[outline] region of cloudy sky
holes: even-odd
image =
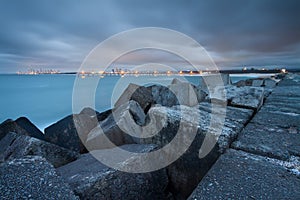
[[[189,0],[181,1],[172,0],[168,1],[155,0],[147,1],[136,0],[120,1],[115,0],[105,1],[51,0],[47,1],[33,0],[20,1],[16,0],[0,0],[0,73],[15,72],[19,70],[25,71],[28,67],[33,66],[37,68],[56,68],[62,71],[76,71],[87,54],[98,44],[109,37],[122,31],[134,28],[145,27],[161,27],[175,30],[183,33],[193,38],[207,50],[219,67],[263,66],[268,65],[281,65],[300,68],[300,0],[226,0],[193,1]],[[158,59],[167,59],[168,55],[161,54]],[[129,56],[128,58],[135,58],[138,56]]]

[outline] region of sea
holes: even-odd
[[[144,76],[130,76],[126,77],[116,76],[107,76],[103,77],[97,76],[81,76],[74,74],[48,74],[32,75],[2,74],[0,77],[0,91],[1,95],[0,102],[0,123],[8,119],[12,119],[14,120],[22,116],[26,117],[42,131],[48,126],[74,112],[72,105],[73,103],[73,91],[79,88],[73,86],[76,81],[82,83],[85,87],[80,89],[89,90],[90,83],[96,84],[96,88],[94,92],[95,104],[95,109],[100,112],[111,108],[113,104],[112,99],[116,99],[121,92],[115,88],[119,88],[125,89],[128,83],[132,82],[141,85],[149,85],[154,84],[169,85],[174,78],[182,79],[196,85],[200,85],[200,80],[198,76]],[[232,82],[236,82],[240,80],[244,80],[250,78],[257,77],[260,75],[252,74],[248,75],[242,74],[240,75],[230,75]],[[119,94],[115,94],[117,90]]]

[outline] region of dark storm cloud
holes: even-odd
[[[149,26],[169,28],[182,32],[195,39],[207,49],[217,63],[221,66],[262,65],[271,65],[275,64],[299,66],[300,32],[300,1],[263,0],[251,1],[236,0],[226,1],[160,1],[156,0],[146,1],[135,0],[127,1],[59,1],[55,0],[49,1],[28,0],[22,1],[0,1],[0,72],[10,71],[14,72],[21,66],[35,65],[46,66],[58,66],[66,70],[76,70],[89,51],[100,42],[114,34],[132,28]]]

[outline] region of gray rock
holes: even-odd
[[[126,103],[127,103],[131,100],[133,100],[139,103],[139,104],[145,112],[152,104],[153,102],[152,92],[151,94],[151,89],[147,88],[148,87],[140,86],[132,83],[128,85],[128,86],[116,102],[114,106],[116,108]]]
[[[210,88],[212,88],[216,86],[224,86],[229,85],[231,84],[231,80],[229,76],[229,74],[211,74],[207,75],[204,75],[199,77],[200,79],[200,86]]]
[[[256,156],[239,151],[231,150],[222,155],[199,184],[192,194],[188,199],[192,200],[197,199],[300,199],[300,194],[299,188],[300,186],[300,180],[295,176],[282,167],[274,164],[262,157]]]
[[[275,125],[264,125],[249,123],[245,128],[239,135],[237,140],[232,144],[233,148],[246,151],[252,153],[278,159],[284,160],[288,160],[292,155],[296,156],[300,156],[300,142],[299,138],[300,134],[300,128],[298,127],[282,128]]]
[[[117,169],[110,168],[104,165],[97,160],[90,154],[84,154],[81,158],[74,162],[59,168],[58,171],[61,175],[69,184],[75,193],[77,195],[82,199],[166,199],[165,190],[167,189],[168,181],[167,175],[164,169],[149,173],[128,173],[116,170]],[[155,146],[151,145],[133,145],[127,145],[120,147],[130,152],[149,152],[155,149]],[[119,164],[121,165],[125,165],[129,162],[127,160]],[[111,159],[115,159],[113,155]]]
[[[252,86],[252,80],[251,82],[248,80],[241,80],[232,84],[236,86],[238,87],[251,86]]]
[[[300,97],[300,89],[299,87],[300,83],[299,85],[295,84],[291,86],[282,86],[280,85],[275,88],[274,89],[272,93],[274,94],[274,96],[291,97]],[[279,83],[284,84],[285,80],[284,80]]]
[[[292,86],[299,85],[300,83],[300,75],[295,73],[291,74],[286,74],[282,81],[280,81],[278,85],[281,86]]]
[[[230,85],[223,87],[215,87],[213,93],[208,97],[212,100],[223,101],[221,100],[226,99],[229,105],[236,107],[246,108],[255,110],[259,110],[263,103],[264,97],[264,88],[256,87],[250,87],[246,86],[242,87],[238,87]]]
[[[291,127],[300,127],[300,115],[295,113],[289,113],[277,111],[272,111],[267,109],[270,109],[267,107],[263,107],[253,118],[251,122],[258,124],[264,125],[266,126],[270,125],[274,125],[283,128],[287,128],[287,129]]]
[[[289,113],[300,114],[300,97],[287,97],[274,95],[270,95],[266,100],[264,104],[264,109],[270,111],[270,112],[285,113]]]
[[[0,141],[0,162],[4,162],[4,160],[3,153],[8,149],[6,148],[10,148],[8,147],[13,144],[13,143],[19,135],[19,134],[12,132],[10,132],[6,134]]]
[[[89,151],[99,149],[113,148],[115,146],[123,145],[125,142],[124,133],[119,127],[116,123],[112,114],[111,114],[97,126],[93,129],[92,129],[88,135],[86,142],[86,147]]]
[[[30,120],[24,117],[21,117],[14,121],[18,124],[18,125],[24,129],[28,134],[26,134],[26,135],[37,138],[42,140],[44,139],[44,135]]]
[[[168,87],[176,97],[177,98],[180,105],[193,106],[197,105],[198,103],[198,97],[195,91],[193,86],[190,83],[186,82],[181,82],[183,83],[172,84],[168,86]]]
[[[264,79],[256,79],[252,80],[252,86],[255,87],[259,87],[263,86],[264,82]]]
[[[196,94],[198,103],[205,101],[205,100],[208,95],[208,91],[202,88],[204,87],[200,86],[194,86],[192,85]]]
[[[5,144],[6,148],[5,151],[0,152],[0,160],[11,160],[24,157],[28,155],[42,156],[50,163],[55,167],[59,167],[75,160],[79,157],[79,154],[70,150],[66,149],[50,143],[31,137],[23,135],[19,135],[15,133],[9,133],[2,139],[1,143],[10,142]]]
[[[0,124],[0,141],[7,133],[12,132],[14,132],[19,134],[26,135],[34,137],[41,139],[43,139],[44,136],[42,132],[35,126],[26,118],[24,117],[20,117],[22,118],[19,118],[15,121],[9,119]]]
[[[98,114],[97,115],[97,120],[100,122],[106,119],[112,112],[112,110],[110,109],[108,110],[107,110]]]
[[[17,132],[21,133],[26,134],[26,131],[23,129],[12,120],[10,119],[9,119],[5,121],[0,124],[0,140],[4,137],[5,137],[6,134],[10,132]]]
[[[241,149],[245,151],[274,158],[284,160],[288,160],[292,155],[299,156],[300,154],[299,132],[300,128],[300,113],[299,109],[300,97],[298,94],[294,93],[294,89],[296,82],[292,85],[283,86],[287,80],[285,79],[281,81],[281,85],[276,87],[271,95],[267,99],[264,105],[259,112],[255,115],[250,124],[248,124],[239,136],[237,141],[232,146],[237,149]],[[291,95],[288,95],[289,91]]]
[[[87,148],[90,150],[112,148],[115,146],[121,146],[119,145],[134,143],[134,138],[129,136],[130,133],[136,134],[137,138],[139,136],[142,128],[141,127],[145,122],[145,115],[142,109],[137,102],[132,100],[116,108],[113,113],[112,113],[103,121],[89,133],[86,143]]]
[[[267,79],[264,79],[264,86],[267,88],[274,88],[276,86],[277,82],[274,80],[269,78],[265,78]]]
[[[264,80],[262,79],[253,79],[252,82],[252,86],[256,87],[260,87],[263,86],[264,82]]]
[[[73,114],[75,115],[70,115],[50,126],[45,129],[45,141],[52,143],[71,150],[82,153],[87,152],[83,142],[86,141],[87,136],[92,129],[98,125],[98,121],[97,116],[91,116],[87,114]]]
[[[141,126],[145,124],[145,120],[146,116],[143,110],[138,103],[132,100],[128,102],[127,108],[124,108],[124,111],[118,111],[121,113],[119,114],[124,114],[124,112],[125,110],[129,110],[127,111],[129,112],[136,123],[136,124]]]
[[[173,92],[167,87],[160,85],[155,85],[147,87],[151,90],[153,98],[153,103],[155,104],[159,104],[163,106],[171,107],[175,105],[179,105],[179,102],[177,98]]]
[[[78,199],[74,194],[68,185],[64,182],[62,178],[57,175],[54,168],[43,158],[36,156],[30,156],[20,159],[16,159],[11,161],[0,164],[0,195],[2,199]]]
[[[100,113],[89,107],[87,107],[83,109],[79,114],[85,114],[91,117],[95,117],[100,114]]]
[[[223,125],[220,117],[227,111],[221,106],[215,110],[218,112],[214,116],[214,123],[210,124],[212,115],[211,116],[209,105],[202,104],[200,109],[183,106],[178,106],[170,108],[156,106],[151,108],[148,113],[150,117],[150,122],[143,131],[142,135],[149,135],[152,133],[157,133],[152,137],[144,138],[140,139],[139,143],[156,144],[161,148],[173,142],[174,138],[179,138],[175,143],[177,145],[166,153],[173,155],[182,152],[183,144],[188,144],[189,146],[177,160],[167,167],[170,184],[169,185],[170,190],[177,199],[182,199],[187,198],[221,153],[226,149],[241,130],[243,126],[249,119],[254,111],[246,109],[232,108],[227,109],[228,116],[232,118],[226,118]],[[209,154],[199,159],[199,152],[205,152],[207,146]],[[221,126],[221,134],[218,139],[218,127]],[[195,134],[195,138],[190,137],[194,134]],[[170,159],[168,156],[164,159]]]
[[[185,81],[184,81],[178,78],[174,78],[171,83],[172,84],[179,84],[187,82]]]

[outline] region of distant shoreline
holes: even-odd
[[[184,75],[197,76],[201,75],[217,73],[230,74],[253,74],[251,73],[260,74],[264,74],[283,73],[282,69],[275,69],[267,70],[269,69],[262,70],[250,69],[248,70],[217,70],[219,71],[211,70],[202,70],[201,72],[197,71],[180,71],[180,73],[176,73],[172,72],[169,74],[167,72],[157,73],[139,73],[138,75]],[[88,75],[136,75],[138,74],[133,73],[126,73],[122,74],[114,73],[107,73],[103,74],[97,73],[87,72],[83,73],[79,72],[61,72],[57,73],[52,73],[54,74],[48,73],[29,74],[23,73],[25,74],[9,73],[0,73],[0,75],[77,75],[75,74],[83,75],[81,74]],[[295,73],[300,72],[300,69],[289,69],[286,71],[293,73]]]

